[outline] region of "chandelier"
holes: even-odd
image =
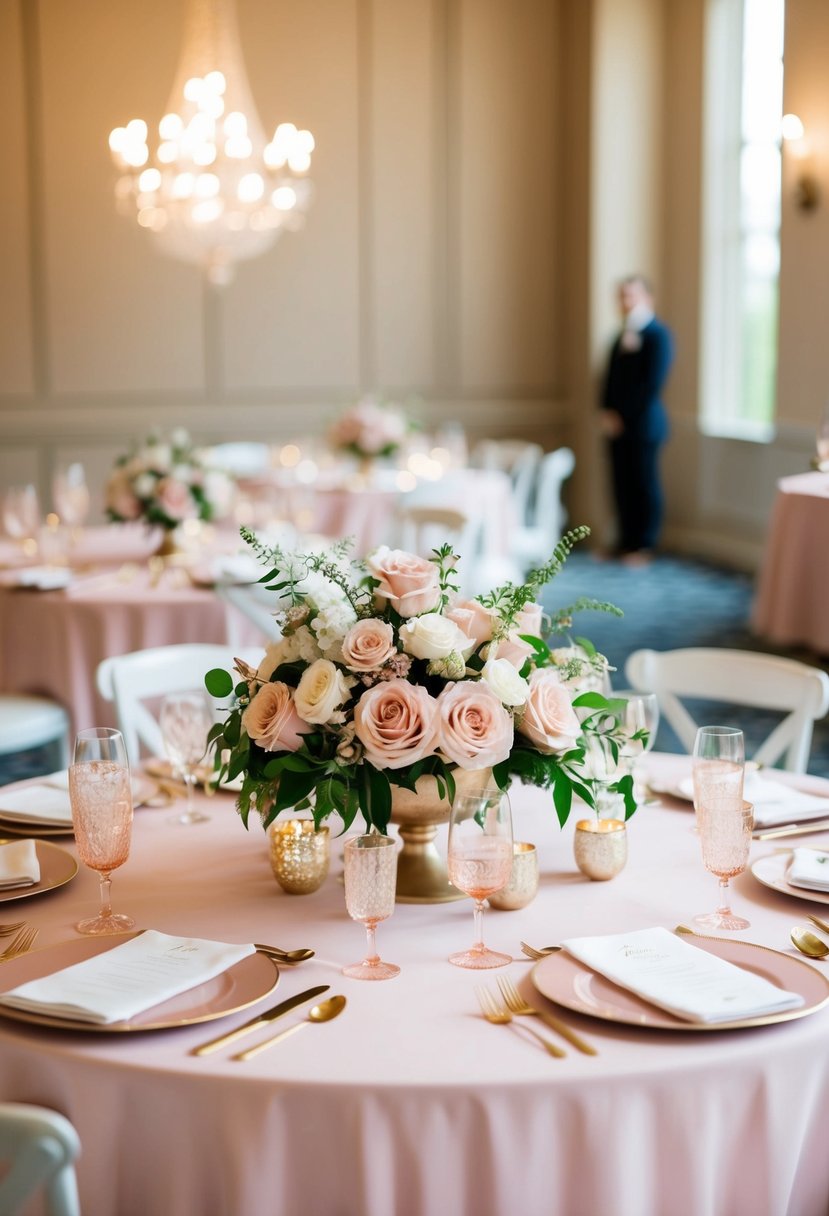
[[[167,111],[158,124],[158,140],[152,137],[146,121],[136,118],[110,132],[109,146],[121,175],[114,189],[119,209],[152,233],[160,249],[170,256],[205,267],[209,281],[221,286],[232,280],[235,262],[257,257],[271,246],[282,231],[301,228],[313,191],[307,176],[315,143],[311,133],[287,122],[278,125],[270,142],[266,138],[247,81],[232,0],[187,0],[182,50]]]

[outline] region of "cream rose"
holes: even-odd
[[[242,716],[242,724],[249,737],[266,751],[295,751],[301,746],[303,734],[310,730],[310,726],[300,718],[296,710],[290,688],[285,683],[276,682],[263,685],[253,698]]]
[[[492,689],[500,701],[507,706],[515,707],[525,704],[529,696],[529,686],[526,680],[519,675],[515,666],[506,659],[500,658],[488,660],[481,672],[481,677]]]
[[[572,747],[580,733],[580,723],[571,703],[571,694],[560,681],[556,672],[549,669],[541,669],[533,672],[529,680],[529,699],[518,725],[519,732],[529,739],[538,750],[545,754],[563,753]]]
[[[472,641],[475,647],[491,640],[493,632],[494,616],[492,612],[476,600],[458,600],[445,612],[445,616],[456,623]]]
[[[377,768],[395,769],[404,767],[434,753],[438,742],[438,722],[437,703],[422,686],[414,685],[403,679],[395,679],[377,684],[362,695],[355,709],[354,718],[356,734],[365,749],[365,758]]]
[[[351,694],[345,678],[332,661],[325,659],[318,659],[303,672],[294,695],[295,707],[300,717],[306,722],[317,724],[326,724],[336,717],[341,721],[342,715],[335,714],[339,707]]]
[[[433,562],[401,550],[394,550],[383,545],[365,560],[370,574],[380,582],[374,591],[375,597],[381,601],[386,601],[405,619],[431,611],[437,606],[440,596],[439,575],[437,567]]]
[[[343,661],[350,670],[364,672],[378,668],[396,653],[393,629],[390,624],[375,618],[359,620],[348,632],[342,642]]]
[[[445,688],[438,699],[440,730],[440,749],[447,758],[465,770],[484,769],[505,760],[509,755],[514,740],[514,731],[512,718],[490,686],[482,681],[463,681]]]
[[[465,655],[472,647],[471,640],[456,623],[437,613],[431,612],[410,619],[400,627],[400,636],[405,652],[418,659],[429,660],[443,659],[454,653]]]

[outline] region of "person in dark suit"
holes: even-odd
[[[617,523],[617,554],[630,565],[646,564],[658,540],[663,517],[663,499],[658,466],[659,451],[669,435],[668,417],[660,398],[673,360],[673,341],[670,331],[654,314],[653,292],[648,281],[638,274],[622,280],[618,293],[624,327],[611,348],[601,399],[603,429],[608,440]]]

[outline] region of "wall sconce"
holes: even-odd
[[[815,210],[820,200],[821,189],[815,170],[815,161],[812,145],[806,136],[804,125],[796,114],[790,113],[783,116],[781,124],[781,135],[797,165],[794,198],[795,204],[800,210],[809,211]]]

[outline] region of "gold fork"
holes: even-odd
[[[25,922],[15,922],[17,923],[0,924],[0,938],[8,937],[17,932],[24,927]]]
[[[539,960],[547,956],[560,950],[561,946],[548,946],[540,948],[535,948],[526,943],[521,940],[520,946],[523,953],[532,960]]]
[[[0,960],[7,960],[24,953],[31,949],[39,933],[39,929],[30,927],[21,929],[15,936],[4,950],[0,954]]]
[[[488,1022],[498,1025],[509,1025],[513,1020],[512,1015],[486,988],[476,987],[476,993],[483,1016]],[[521,1027],[536,1038],[549,1054],[557,1058],[563,1058],[566,1054],[563,1050],[529,1027]],[[520,1029],[516,1025],[515,1030]]]
[[[813,925],[825,933],[829,933],[829,923],[826,922],[813,915],[809,914],[807,918]]]
[[[538,1017],[557,1033],[584,1054],[597,1055],[599,1051],[554,1015],[542,1010],[537,1009],[528,1004],[521,996],[514,984],[508,978],[498,976],[498,984],[507,1007],[510,1012],[518,1016],[534,1016]]]

